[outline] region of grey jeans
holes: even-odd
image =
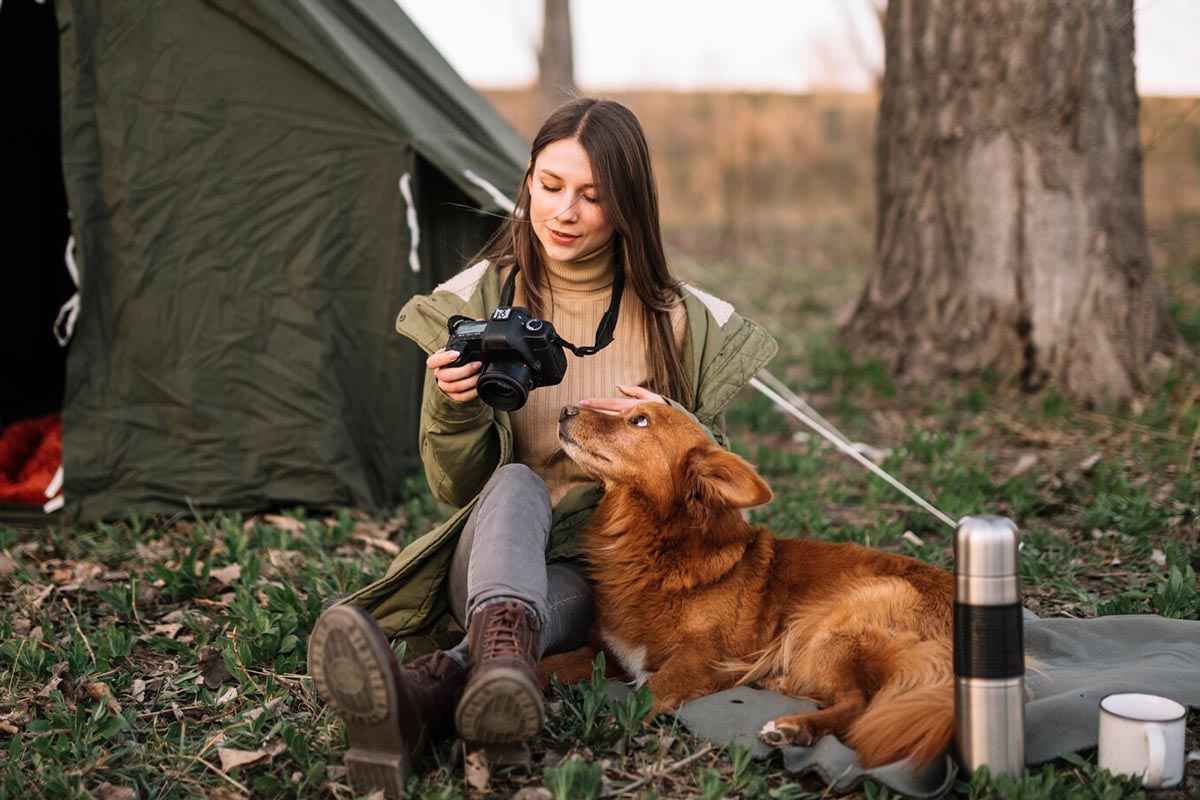
[[[542,625],[538,643],[543,655],[574,650],[586,644],[593,616],[592,592],[580,561],[562,560],[548,565],[544,556],[553,518],[549,491],[543,480],[524,464],[511,464],[498,468],[486,485],[463,530],[451,562],[448,580],[450,611],[465,630],[472,612],[486,602],[502,599],[519,599],[533,610]],[[466,639],[455,650],[455,655],[466,656]]]

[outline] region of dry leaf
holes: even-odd
[[[222,772],[227,772],[231,770],[271,761],[271,755],[261,750],[250,751],[223,747],[217,750]]]
[[[1079,463],[1079,469],[1086,474],[1090,474],[1096,465],[1100,460],[1102,455],[1099,451],[1089,456]]]
[[[364,534],[359,533],[352,536],[354,540],[362,542],[370,547],[376,548],[390,555],[395,555],[401,552],[401,547],[387,539],[379,538]]]
[[[264,523],[289,533],[300,533],[304,531],[306,526],[303,521],[290,517],[269,514],[263,516],[262,520]]]
[[[273,758],[285,752],[287,747],[280,737],[273,737],[262,744],[261,749]]]
[[[65,679],[69,682],[71,678],[70,674],[67,670],[69,665],[66,661],[53,664],[51,675],[51,680],[41,689],[37,693],[37,697],[46,697],[60,685],[64,681],[63,672],[67,673]]]
[[[208,689],[214,690],[227,681],[232,679],[232,675],[225,665],[220,649],[216,647],[206,647],[201,651],[198,661],[197,666],[201,673],[196,682],[203,682]]]
[[[131,787],[119,786],[115,786],[107,782],[101,784],[95,791],[93,797],[97,800],[137,800],[137,791]]]
[[[56,588],[54,584],[46,584],[31,601],[31,602],[34,609],[40,609],[44,602]],[[41,627],[40,626],[34,629],[36,631],[40,631]]]
[[[222,587],[230,586],[241,578],[241,566],[237,562],[224,567],[210,571],[210,578],[218,581]]]
[[[183,627],[181,623],[166,623],[153,625],[151,629],[151,634],[162,636],[169,639],[174,639]]]
[[[222,694],[215,700],[218,705],[224,705],[236,699],[239,695],[237,687],[232,687]]]
[[[468,784],[477,791],[484,792],[489,791],[490,769],[483,748],[477,748],[466,752],[464,760],[464,775]]]
[[[553,795],[546,787],[540,787],[526,786],[518,791],[512,796],[512,800],[553,800]]]
[[[1022,474],[1033,468],[1038,462],[1038,456],[1033,453],[1024,453],[1019,458],[1011,470],[1009,475],[1014,477]]]
[[[1167,562],[1165,554],[1163,550],[1157,548],[1153,548],[1150,559],[1155,564],[1161,567],[1165,566]]]
[[[246,712],[244,718],[251,721],[255,720],[266,712],[274,716],[284,705],[285,701],[283,697],[276,697],[269,701],[264,705]]]
[[[12,557],[9,550],[0,551],[0,580],[7,580],[15,569],[15,561]]]
[[[68,592],[85,591],[96,592],[106,588],[109,584],[101,579],[105,571],[104,565],[88,562],[80,562],[75,565],[72,574],[72,579],[60,587],[61,591]]]
[[[122,710],[121,706],[112,695],[109,686],[102,682],[93,682],[84,685],[85,691],[94,699],[99,701],[103,700],[113,714],[120,714]]]

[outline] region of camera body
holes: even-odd
[[[525,307],[501,305],[495,309],[488,320],[480,322],[457,314],[448,320],[449,337],[445,348],[459,351],[460,355],[450,366],[457,366],[480,360],[483,365],[477,387],[478,396],[487,404],[499,410],[513,411],[525,405],[530,390],[561,383],[566,371],[565,353],[550,322],[536,318]]]

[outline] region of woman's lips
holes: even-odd
[[[571,244],[579,238],[579,235],[566,234],[547,228],[552,241],[561,245],[567,245]]]

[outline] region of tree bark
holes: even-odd
[[[885,23],[886,60],[878,126],[876,176],[878,208],[875,267],[842,333],[858,352],[880,358],[898,374],[918,381],[991,369],[1033,391],[1051,383],[1076,401],[1125,400],[1145,386],[1151,367],[1185,351],[1165,312],[1146,243],[1131,0],[890,0]]]
[[[573,49],[569,5],[569,0],[544,0],[544,12],[542,42],[538,57],[539,75],[537,87],[538,104],[541,120],[545,118],[562,103],[578,95],[574,79]]]

